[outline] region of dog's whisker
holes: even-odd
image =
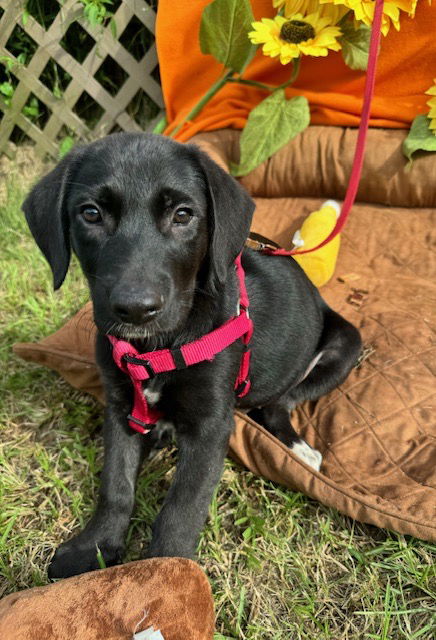
[[[213,299],[215,299],[215,295],[211,292],[205,289],[199,287],[195,287],[194,291],[197,293],[199,293],[202,295],[207,296]]]
[[[96,274],[89,274],[88,277],[89,278],[93,280],[103,281],[104,283],[105,279],[100,276]]]

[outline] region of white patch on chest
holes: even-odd
[[[159,391],[156,391],[149,388],[145,388],[147,389],[143,389],[143,394],[149,405],[152,406],[156,404],[159,401],[161,394]]]
[[[290,448],[294,454],[302,460],[308,465],[317,471],[319,471],[321,466],[322,460],[322,455],[318,450],[314,449],[303,440],[295,441]]]

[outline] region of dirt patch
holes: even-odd
[[[0,200],[4,199],[6,195],[9,180],[19,178],[21,183],[30,185],[40,176],[47,172],[54,163],[44,161],[41,157],[36,154],[33,146],[28,145],[15,148],[12,160],[4,154],[0,156]]]

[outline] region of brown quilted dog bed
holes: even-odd
[[[292,416],[294,427],[309,443],[324,454],[320,473],[314,472],[258,424],[237,413],[236,428],[230,444],[232,456],[254,472],[302,492],[359,520],[429,540],[436,541],[436,464],[434,319],[436,302],[436,275],[434,245],[436,209],[436,154],[419,157],[409,171],[400,148],[406,133],[399,131],[370,130],[364,170],[358,196],[362,204],[356,204],[344,233],[334,278],[321,291],[328,303],[361,329],[365,348],[362,360],[341,387],[317,401],[304,404]],[[258,203],[252,229],[288,248],[293,234],[304,218],[325,199],[344,197],[357,131],[333,127],[311,127],[242,181]],[[104,400],[94,361],[91,307],[87,305],[60,331],[36,344],[14,345],[17,355],[55,369],[76,387]],[[226,130],[199,135],[194,140],[224,167],[237,159],[238,132]]]

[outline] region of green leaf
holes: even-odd
[[[5,96],[8,97],[12,97],[12,96],[14,92],[14,88],[11,83],[10,83],[6,81],[0,84],[0,93]]]
[[[412,155],[417,151],[436,152],[436,136],[429,127],[430,121],[426,115],[418,115],[413,121],[407,138],[404,140],[402,148],[404,155],[412,162]]]
[[[22,17],[22,22],[23,26],[27,26],[26,25],[28,21],[29,15],[30,15],[28,10],[26,8],[23,10]]]
[[[307,99],[301,95],[288,100],[286,98],[284,88],[275,92],[264,100],[251,111],[240,139],[241,156],[239,166],[232,166],[231,171],[234,176],[243,176],[247,174],[267,159],[309,125],[310,121],[310,112]]]
[[[344,20],[340,25],[343,35],[339,40],[342,46],[342,54],[345,64],[353,70],[366,70],[368,63],[369,50],[371,30],[367,25],[362,24],[355,30],[354,23],[349,20]]]
[[[61,142],[59,146],[59,157],[61,158],[65,156],[71,149],[74,145],[74,138],[71,136],[66,136]]]
[[[16,63],[14,59],[9,56],[0,56],[0,63],[3,63],[8,71],[12,70]]]
[[[203,11],[200,28],[200,47],[203,54],[211,54],[228,69],[241,73],[252,58],[257,48],[250,43],[247,35],[251,28],[251,24],[254,19],[249,0],[213,0]]]
[[[84,13],[88,21],[91,26],[95,26],[101,21],[99,20],[100,14],[100,10],[98,6],[93,4],[86,6]]]
[[[242,536],[244,539],[245,540],[250,539],[253,533],[252,527],[249,527],[243,531]]]
[[[24,106],[22,110],[23,114],[31,119],[36,119],[40,115],[38,103],[36,99],[32,99],[29,105]]]

